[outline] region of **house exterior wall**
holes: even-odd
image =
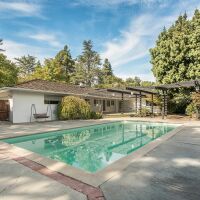
[[[90,98],[92,97],[88,98],[84,98],[90,105],[92,110],[96,112],[113,113],[114,113],[118,112],[119,108],[119,100],[113,99],[109,100],[111,99],[94,98]],[[103,111],[103,103],[105,100],[105,111]]]
[[[23,92],[15,91],[11,93],[13,94],[7,95],[7,99],[9,100],[10,106],[10,116],[9,118],[11,122],[15,123],[19,123],[30,122],[30,118],[32,119],[31,121],[35,121],[34,117],[31,118],[31,105],[35,103],[36,110],[38,114],[47,112],[47,108],[49,105],[49,110],[47,115],[51,117],[45,120],[56,120],[57,118],[57,104],[53,103],[52,102],[58,102],[61,100],[62,96],[50,95],[45,95],[41,93],[33,92]],[[105,109],[104,113],[132,112],[136,112],[136,101],[134,98],[129,100],[125,99],[122,106],[120,99],[106,99],[91,97],[86,98],[82,97],[84,99],[88,101],[91,106],[92,110],[96,112],[102,112],[103,110],[103,101],[105,101]],[[151,106],[147,106],[146,104],[146,100],[142,98],[142,108],[145,107],[149,109],[151,112]],[[154,107],[154,113],[160,113],[160,111],[159,107],[155,106]],[[138,98],[137,104],[137,108],[139,111],[139,100]],[[42,121],[46,119],[40,119],[37,121]],[[48,101],[52,101],[51,102],[51,104],[48,104]]]
[[[15,123],[19,123],[30,122],[30,118],[33,120],[31,121],[35,121],[34,117],[32,116],[31,115],[31,108],[32,104],[35,104],[36,109],[37,113],[46,113],[47,111],[47,107],[48,105],[44,103],[44,94],[40,93],[24,92],[13,92],[12,97],[13,108],[12,109],[12,122]],[[51,105],[53,115],[52,118],[52,120],[55,119],[55,115],[54,113],[57,106],[53,106]],[[50,108],[49,111],[48,115],[50,116]],[[46,120],[51,120],[50,118]],[[43,120],[45,119],[41,119],[39,120]]]

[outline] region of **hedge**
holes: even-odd
[[[67,97],[63,97],[59,105],[58,106],[58,118],[61,120],[66,120],[85,119],[97,119],[102,118],[102,114],[101,113],[97,113],[92,111],[90,105],[83,99],[78,98],[80,97],[69,96],[65,96]]]

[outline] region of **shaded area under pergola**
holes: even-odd
[[[142,90],[147,92],[150,91],[152,92],[152,97],[154,93],[153,90],[161,91],[162,99],[163,99],[162,104],[162,118],[164,119],[167,115],[168,110],[167,109],[167,103],[168,105],[167,99],[167,95],[168,91],[172,89],[189,88],[195,88],[195,89],[198,93],[200,90],[200,79],[196,79],[198,80],[192,80],[188,81],[180,82],[169,84],[158,85],[146,87],[137,87],[132,89],[137,90],[143,91]],[[127,87],[126,89],[131,89],[131,87]],[[156,93],[159,94],[159,92]]]
[[[136,113],[138,113],[138,107],[137,109],[138,103],[139,100],[139,113],[141,116],[142,104],[142,98],[145,97],[147,96],[145,95],[151,95],[151,113],[153,117],[154,109],[154,105],[153,103],[154,99],[154,95],[161,95],[162,97],[162,116],[163,120],[167,115],[168,111],[168,101],[167,94],[170,89],[190,88],[195,88],[195,89],[198,93],[200,90],[200,79],[196,79],[198,80],[195,80],[180,82],[169,84],[157,85],[153,86],[141,87],[126,87],[126,89],[117,89],[113,88],[111,89],[107,89],[107,93],[108,92],[118,93],[121,94],[122,109],[123,107],[124,95],[127,94],[131,97],[129,98],[135,98],[136,100],[135,104],[136,106]],[[123,109],[122,112],[123,114]],[[161,90],[161,94],[160,92]]]
[[[150,90],[145,90],[136,88],[128,87],[125,89],[107,89],[108,92],[119,93],[121,94],[122,114],[123,112],[123,107],[124,99],[124,95],[127,94],[131,97],[129,98],[134,98],[136,99],[135,106],[136,113],[138,113],[138,100],[139,102],[139,113],[141,116],[142,104],[142,98],[147,96],[145,95],[147,94],[151,94],[152,100],[153,103],[153,95],[157,94],[159,94],[155,92]],[[152,102],[151,107],[151,113],[153,116],[153,106],[154,106]]]

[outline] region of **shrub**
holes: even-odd
[[[196,111],[197,109],[194,103],[192,103],[188,105],[186,109],[186,114],[191,117],[195,114],[196,114]]]
[[[92,119],[101,119],[102,117],[102,113],[92,111],[90,117]]]
[[[62,120],[77,119],[89,119],[90,117],[91,109],[89,104],[84,100],[77,97],[71,96],[66,96],[68,97],[64,97],[58,107],[58,118]]]
[[[101,113],[97,113],[91,110],[91,108],[89,104],[84,100],[77,97],[71,96],[66,96],[68,97],[64,97],[58,106],[58,118],[61,120],[66,120],[85,119],[98,119],[102,118],[102,114]]]
[[[151,113],[149,109],[147,108],[143,108],[142,107],[140,116],[143,117],[149,116]]]

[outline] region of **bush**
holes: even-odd
[[[77,97],[71,96],[66,96],[68,97],[64,97],[58,107],[58,118],[61,120],[66,120],[85,119],[98,119],[102,118],[102,114],[101,113],[97,113],[91,110],[91,108],[89,104],[84,100]]]
[[[84,100],[77,97],[69,96],[65,97],[64,97],[58,107],[58,118],[62,120],[79,119],[89,119],[90,117],[91,109],[89,104]]]
[[[102,117],[102,113],[92,111],[90,117],[92,119],[101,119]]]
[[[147,108],[143,108],[142,107],[140,116],[143,117],[149,116],[151,113],[149,109]]]
[[[196,111],[197,109],[194,103],[192,103],[188,105],[186,109],[186,114],[191,117],[195,114],[196,114]]]

